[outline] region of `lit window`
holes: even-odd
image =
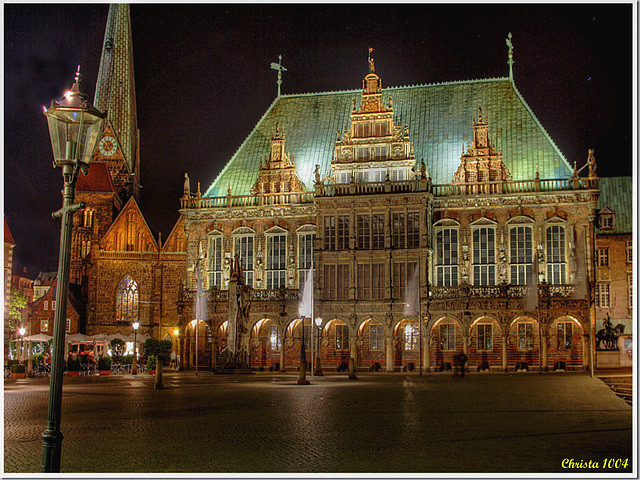
[[[48,332],[49,328],[49,321],[47,320],[41,320],[41,329],[40,327],[41,332]]]
[[[473,230],[473,271],[474,285],[496,285],[495,275],[496,263],[495,254],[495,228],[483,227]]]
[[[287,286],[286,285],[286,235],[282,234],[277,235],[267,235],[267,272],[267,289],[275,289]]]
[[[44,302],[43,308],[46,312],[47,311],[49,307],[49,303],[46,299]]]
[[[511,277],[511,284],[516,285],[526,285],[528,275],[531,275],[533,260],[532,237],[532,227],[519,226],[510,228],[510,255]]]
[[[336,325],[336,350],[349,350],[349,335],[348,328],[345,324]]]
[[[209,286],[221,288],[222,284],[223,246],[223,240],[222,236],[210,236],[209,239],[208,263],[209,269],[208,276],[209,274]]]
[[[456,347],[455,342],[455,324],[440,324],[441,346],[441,350],[455,350]]]
[[[244,273],[245,281],[246,285],[253,287],[254,263],[254,237],[251,235],[247,235],[243,236],[239,236],[234,239],[234,253],[239,256]]]
[[[383,326],[380,324],[371,324],[370,327],[370,347],[369,345],[370,350],[384,350],[384,337]]]
[[[65,330],[67,333],[71,331],[71,321],[70,319],[66,319],[66,320]]]
[[[437,286],[458,286],[458,230],[449,228],[437,231],[436,236],[436,282]]]
[[[551,284],[566,284],[566,267],[565,244],[565,230],[563,226],[552,226],[547,229],[547,281]]]
[[[492,324],[479,324],[477,327],[478,334],[477,339],[477,350],[493,350],[492,337]]]
[[[273,325],[270,328],[270,350],[275,351],[281,350],[280,349],[281,345],[281,341],[277,331],[277,326]]]
[[[417,350],[418,336],[418,326],[413,324],[404,326],[404,350]]]
[[[139,294],[137,284],[130,275],[126,275],[118,285],[116,293],[116,321],[130,324],[138,320],[139,302]]]
[[[572,323],[568,322],[559,322],[557,328],[558,350],[568,350],[572,348]]]
[[[92,227],[93,225],[94,212],[96,212],[92,209],[86,208],[84,211],[84,219],[83,217],[84,222],[83,222],[85,227]]]
[[[533,326],[535,326],[531,323],[518,323],[518,350],[523,351],[529,350],[533,350],[534,339]]]

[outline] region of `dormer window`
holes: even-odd
[[[615,212],[607,206],[600,210],[599,217],[599,228],[602,230],[613,230],[615,227]]]

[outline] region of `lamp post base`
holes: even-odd
[[[43,434],[44,445],[43,449],[42,472],[49,473],[60,473],[61,453],[61,446],[63,438],[62,432],[47,428]]]

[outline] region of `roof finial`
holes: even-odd
[[[282,73],[283,71],[287,71],[287,69],[286,68],[282,66],[282,55],[279,55],[279,63],[272,62],[271,65],[271,69],[277,70],[278,72],[278,78],[277,82],[278,88],[278,97],[282,96],[281,95]]]
[[[513,57],[513,45],[511,41],[512,35],[510,31],[508,34],[508,38],[506,39],[506,43],[509,49],[508,54],[509,76],[510,80],[513,80],[513,66],[514,62]]]
[[[375,73],[375,67],[373,58],[371,57],[371,53],[375,50],[371,47],[370,46],[368,50],[369,52],[368,56],[368,60],[370,71],[370,73]]]

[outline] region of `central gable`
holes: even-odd
[[[132,196],[109,229],[101,241],[100,246],[101,250],[112,251],[158,252],[158,246],[145,220],[135,199]]]

